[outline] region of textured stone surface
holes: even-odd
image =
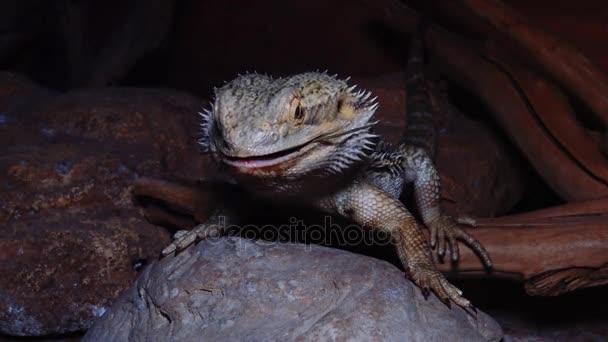
[[[481,311],[475,318],[459,308],[450,309],[432,295],[426,301],[417,287],[405,279],[399,269],[383,261],[327,247],[257,242],[238,238],[221,238],[204,241],[189,248],[177,256],[169,256],[147,267],[132,288],[123,294],[86,334],[83,341],[171,340],[176,341],[217,340],[350,340],[438,341],[443,340],[481,341],[498,341],[503,335],[498,324]]]
[[[169,90],[107,89],[69,93],[55,97],[20,78],[4,75],[4,83],[0,85],[0,157],[0,325],[0,333],[16,335],[39,335],[63,333],[86,329],[137,276],[138,266],[145,260],[156,257],[169,240],[170,231],[147,223],[131,195],[133,180],[141,174],[156,176],[187,174],[188,165],[197,165],[189,160],[198,153],[195,146],[196,112],[201,103],[192,97]],[[45,93],[44,102],[36,102],[41,93]],[[195,178],[192,173],[183,177]]]

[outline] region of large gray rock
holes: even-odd
[[[132,288],[122,295],[85,335],[84,341],[184,341],[217,340],[362,340],[436,341],[441,340],[478,341],[498,341],[502,336],[502,329],[492,318],[481,312],[475,318],[459,308],[450,309],[433,296],[425,300],[418,288],[405,279],[401,271],[387,262],[328,247],[254,241],[237,238],[221,238],[204,241],[174,257],[167,257],[147,267]]]

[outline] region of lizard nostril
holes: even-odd
[[[279,128],[279,134],[284,137],[287,136],[288,132],[288,127],[284,125]]]

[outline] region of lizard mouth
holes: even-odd
[[[243,169],[258,169],[276,167],[293,160],[311,150],[315,144],[308,143],[273,153],[263,155],[242,157],[236,157],[230,156],[225,153],[222,153],[222,159],[226,164]]]

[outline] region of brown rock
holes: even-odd
[[[199,123],[198,114],[204,103],[195,98],[176,91],[164,89],[102,88],[103,89],[70,92],[53,100],[37,114],[42,129],[53,132],[57,135],[78,136],[88,140],[100,141],[114,148],[115,152],[137,159],[139,155],[149,153],[155,157],[153,164],[136,170],[139,174],[152,175],[167,175],[195,180],[202,176],[199,172],[205,169],[204,165],[205,159],[200,157],[199,149],[197,143]]]
[[[197,172],[188,172],[188,165],[197,168],[198,155],[195,147],[196,112],[201,102],[181,93],[165,90],[107,89],[70,93],[49,99],[40,109],[23,106],[0,108],[3,118],[0,124],[0,194],[0,291],[0,333],[16,335],[41,335],[62,333],[86,329],[136,277],[138,264],[154,258],[169,240],[169,233],[166,229],[147,223],[132,198],[132,182],[141,174],[163,176],[170,174],[196,180]],[[13,103],[10,95],[0,97],[3,103]]]

